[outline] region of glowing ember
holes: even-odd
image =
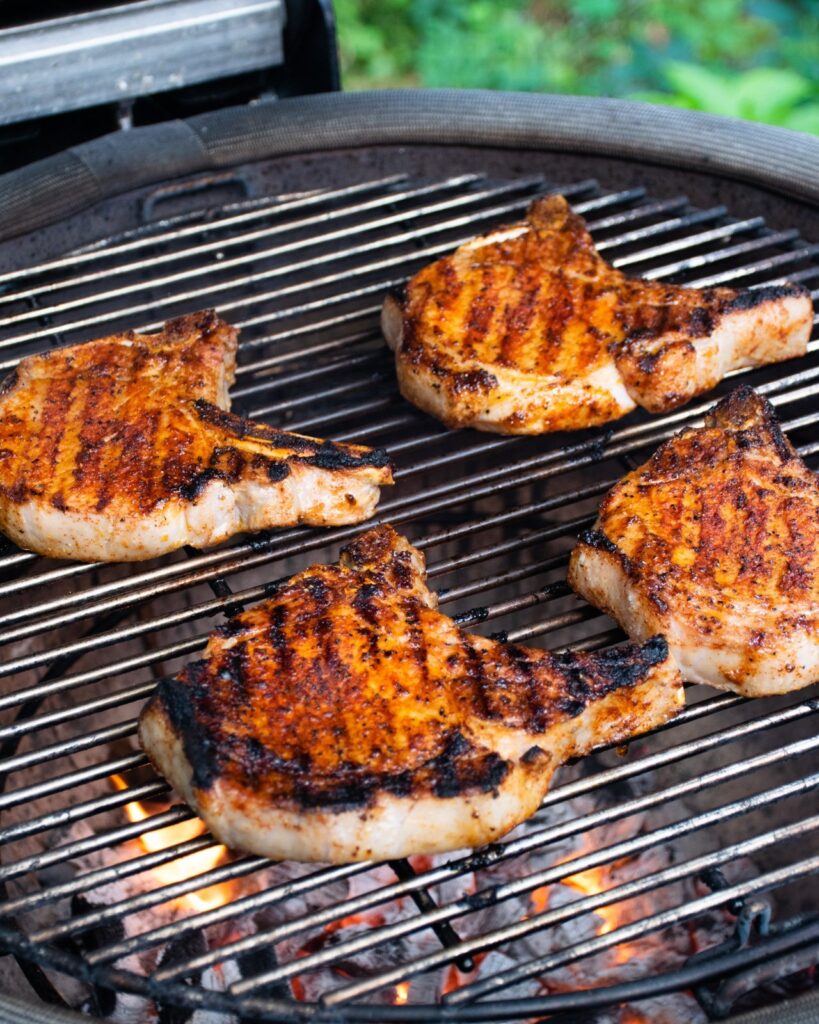
[[[563,878],[560,884],[576,890],[586,896],[592,896],[604,892],[610,887],[609,867],[591,868]],[[598,936],[607,934],[626,922],[622,908],[614,905],[595,908],[594,915],[601,920],[595,931]],[[550,886],[542,886],[532,891],[529,898],[530,906],[533,914],[543,913],[548,908],[550,900]],[[621,944],[609,951],[608,955],[614,965],[626,963],[632,958],[633,952],[628,944]]]
[[[535,914],[543,913],[547,909],[549,902],[549,886],[542,886],[532,891],[529,898],[532,909]],[[527,914],[524,919],[528,918]]]
[[[620,1011],[618,1024],[649,1024],[648,1018],[630,1007],[623,1007]]]
[[[606,872],[602,869],[590,869],[562,879],[561,884],[573,888],[586,895],[595,895],[604,891],[606,887],[603,883]],[[601,923],[597,930],[597,935],[603,935],[613,930],[620,922],[619,916],[615,907],[600,907],[593,912],[601,919]],[[550,886],[542,886],[532,891],[529,898],[531,908],[534,914],[543,913],[549,905],[550,891]]]
[[[225,860],[228,851],[221,845],[216,845],[159,865],[150,871],[158,886],[163,886],[185,881],[212,869]],[[139,836],[139,844],[146,853],[157,852],[200,836],[205,832],[205,827],[200,819],[195,818],[165,827],[144,832]],[[202,912],[221,906],[230,901],[232,894],[232,884],[223,883],[186,894],[174,902],[194,912]],[[140,801],[133,801],[125,805],[126,816],[134,824],[148,819],[151,814]],[[130,787],[120,775],[111,775],[111,780],[116,789],[124,791]]]
[[[397,1005],[403,1005],[407,1003],[409,997],[410,983],[407,982],[396,985],[394,1003]]]
[[[562,884],[576,889],[586,895],[595,895],[604,891],[606,887],[603,883],[605,873],[603,869],[590,869],[563,879]],[[594,913],[601,918],[601,924],[596,931],[598,935],[606,934],[614,929],[620,923],[616,908],[604,906],[596,909]]]

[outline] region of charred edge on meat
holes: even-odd
[[[199,332],[206,337],[221,329],[226,329],[233,334],[238,333],[235,329],[222,321],[214,308],[204,310],[170,319],[155,333],[165,336],[165,340],[172,342],[180,338],[186,337],[193,333]],[[135,331],[127,331],[124,336],[135,337]],[[146,337],[151,338],[150,334]]]
[[[318,442],[310,438],[278,430],[220,409],[199,398],[193,405],[201,419],[235,435],[239,438],[257,439],[295,453],[288,459],[328,470],[361,468],[365,467],[382,468],[390,465],[389,457],[383,448],[370,449],[362,446],[346,446],[330,441]]]
[[[578,538],[579,543],[594,549],[602,551],[614,556],[619,560],[625,572],[630,574],[632,567],[631,561],[628,556],[617,547],[602,531],[593,528],[583,531]]]
[[[786,298],[800,298],[809,294],[808,289],[802,284],[787,282],[782,284],[747,289],[738,291],[735,296],[727,300],[723,306],[723,311],[736,311],[751,310],[771,301],[776,301]]]
[[[552,655],[555,664],[564,675],[566,695],[558,700],[554,706],[559,712],[570,717],[577,717],[593,702],[619,690],[633,687],[644,681],[651,669],[665,661],[668,656],[668,644],[664,637],[658,635],[653,637],[643,645],[632,644],[597,653],[586,661],[578,661],[576,654],[569,652],[556,653]],[[548,718],[540,724],[544,730],[548,724]]]
[[[182,678],[164,678],[158,684],[154,699],[162,704],[173,729],[181,739],[185,754],[191,766],[193,783],[197,789],[206,790],[212,786],[219,774],[218,753],[207,730],[202,728],[197,719],[197,698],[204,697],[207,690],[207,661],[199,660],[189,664],[182,674]]]
[[[706,426],[722,428],[734,432],[738,446],[747,449],[772,444],[780,458],[786,462],[799,458],[783,431],[772,404],[749,385],[743,383],[721,401],[706,415]]]

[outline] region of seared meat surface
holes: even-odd
[[[727,373],[739,367],[774,362],[805,354],[812,321],[812,302],[806,288],[787,284],[742,291],[725,288],[693,289],[625,277],[601,258],[583,221],[560,195],[534,201],[525,221],[476,238],[414,275],[401,297],[389,296],[384,305],[381,328],[395,353],[398,379],[403,396],[452,427],[469,427],[509,434],[533,434],[595,426],[620,418],[639,405],[652,412],[671,410],[715,386]]]
[[[662,638],[598,654],[554,654],[466,634],[436,608],[436,597],[426,586],[423,556],[388,526],[368,531],[343,552],[339,565],[317,565],[295,576],[272,598],[237,616],[213,633],[202,660],[190,664],[177,678],[164,680],[140,717],[139,740],[154,764],[226,845],[277,858],[330,862],[388,858],[481,845],[495,839],[536,811],[556,769],[568,759],[662,724],[685,703],[680,677]]]
[[[333,443],[282,431],[229,414],[228,389],[234,377],[237,332],[210,310],[173,319],[157,334],[141,335],[130,332],[24,359],[0,387],[0,527],[20,546],[51,557],[103,561],[147,559],[189,544],[198,547],[213,545],[240,531],[297,524],[328,525],[359,522],[371,516],[379,496],[379,486],[392,482],[385,452],[354,445]]]
[[[604,499],[595,528],[583,535],[571,558],[568,581],[579,594],[617,619],[635,640],[663,632],[686,679],[755,696],[784,693],[819,680],[819,484],[782,432],[770,404],[745,385],[715,406],[701,429],[686,429],[660,447],[646,464],[626,476]]]

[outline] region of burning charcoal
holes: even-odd
[[[182,934],[169,942],[162,953],[157,964],[157,968],[177,964],[204,953],[207,948],[204,934],[201,930]],[[188,1024],[192,1016],[192,1010],[183,1007],[169,1006],[161,1006],[157,1019],[157,1024]],[[192,983],[196,983],[200,980],[201,972],[194,972],[189,976]]]
[[[230,961],[225,966],[231,968],[238,978],[254,977],[279,965],[274,947],[268,942],[238,956],[235,961]],[[275,998],[287,999],[291,996],[288,987],[284,983],[268,987],[266,991]]]
[[[124,927],[119,920],[114,919],[78,933],[70,942],[81,954],[97,950],[111,944],[121,941],[125,934]],[[113,1014],[119,995],[108,989],[94,986],[92,993],[92,1005],[95,1013],[102,1017],[107,1017]],[[74,917],[87,914],[101,906],[81,895],[75,895],[71,901],[71,915]]]
[[[442,994],[446,994],[464,985],[512,968],[518,964],[516,960],[502,952],[493,950],[482,956],[476,956],[477,967],[471,974],[465,976],[453,968],[448,970],[442,983]],[[531,979],[503,989],[503,999],[532,998],[543,994],[543,989],[538,979]]]
[[[342,955],[326,968],[299,976],[292,984],[293,995],[299,1000],[311,1001],[330,991],[342,987],[347,980],[370,977],[401,963],[407,963],[441,948],[440,942],[430,928],[386,942],[351,956]],[[289,962],[298,957],[323,950],[329,950],[354,936],[371,934],[374,929],[414,915],[414,908],[408,899],[345,918],[332,923],[306,939],[302,935],[300,947],[294,942],[283,943],[279,945],[280,958]],[[391,1003],[395,1001],[395,990],[387,987],[371,998],[380,1003]]]

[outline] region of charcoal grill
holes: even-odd
[[[782,977],[806,977],[819,958],[817,699],[813,690],[757,702],[694,688],[677,722],[622,751],[603,751],[563,772],[532,823],[492,848],[422,862],[318,868],[270,881],[266,860],[243,855],[173,882],[159,881],[155,868],[216,844],[204,834],[149,853],[134,846],[140,837],[190,818],[134,746],[135,718],[159,676],[174,671],[199,650],[223,615],[265,596],[272,583],[315,561],[334,559],[341,544],[367,527],[270,531],[206,553],[191,551],[134,567],[52,563],[6,545],[0,554],[0,641],[4,646],[0,731],[0,946],[18,962],[39,997],[59,1008],[86,1000],[98,1017],[112,1013],[112,992],[151,1000],[175,1021],[207,1009],[263,1021],[409,1021],[594,1020],[604,1009],[695,989],[703,1019],[728,1016],[744,993],[764,986],[767,999],[791,994]],[[233,408],[291,429],[386,445],[398,469],[375,520],[392,522],[425,551],[443,608],[470,629],[555,648],[597,649],[622,639],[614,624],[570,595],[563,579],[573,537],[591,521],[601,493],[681,426],[693,423],[741,378],[768,395],[805,459],[817,465],[819,339],[804,360],[733,375],[710,396],[670,415],[634,414],[609,429],[531,439],[448,431],[401,400],[376,322],[381,297],[416,269],[476,233],[519,216],[534,196],[559,189],[585,217],[604,256],[630,273],[696,285],[819,282],[818,142],[776,131],[628,104],[532,97],[393,94],[310,98],[210,115],[87,145],[0,180],[3,242],[0,251],[0,369],[8,372],[23,355],[213,305],[243,331]],[[722,940],[665,968],[557,990],[542,981],[564,967],[719,917]],[[648,873],[557,906],[534,909],[531,895],[566,878],[661,847],[671,853]],[[634,831],[554,863],[519,860],[650,811]],[[634,920],[590,933],[580,926],[599,910],[642,895],[658,901]],[[161,916],[173,900],[230,881],[232,897],[221,906]],[[299,949],[291,941],[355,919],[366,927]],[[93,902],[101,887],[131,878],[140,884],[113,902]],[[303,998],[305,980],[325,969],[335,980],[320,998]],[[149,974],[133,968],[140,955],[175,947]],[[559,928],[564,940],[545,953],[531,938]],[[503,951],[503,966],[482,975],[476,966],[492,951]],[[9,1019],[34,1019],[41,1010],[8,1002]],[[123,808],[139,799],[146,820],[128,823]],[[230,980],[224,992],[202,982],[209,969]],[[688,899],[658,900],[696,878]],[[458,983],[445,992],[436,980],[458,969]]]

